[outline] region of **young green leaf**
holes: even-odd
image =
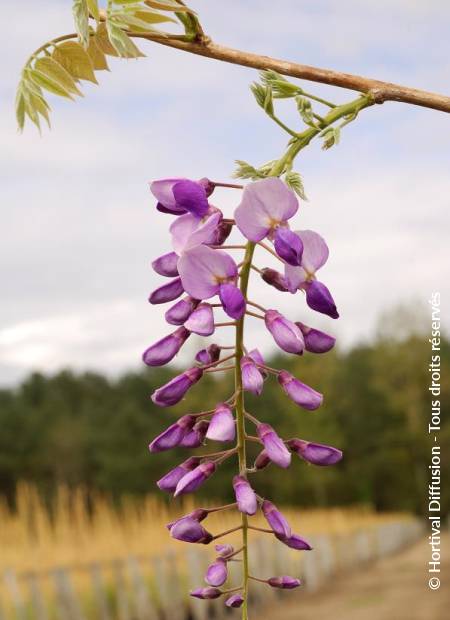
[[[315,126],[315,121],[312,107],[311,102],[307,99],[300,96],[296,96],[295,99],[297,106],[298,111],[304,123],[310,126]]]
[[[98,0],[87,0],[87,5],[89,13],[91,14],[94,19],[98,22],[100,18],[98,3]]]
[[[307,200],[305,193],[303,182],[300,174],[294,171],[290,171],[285,173],[285,181],[288,186],[303,200]]]
[[[88,53],[80,43],[73,41],[66,41],[56,46],[51,56],[62,66],[76,79],[82,79],[90,81],[96,84],[98,83],[95,77],[93,63]]]
[[[77,87],[74,79],[65,68],[51,57],[46,56],[37,59],[34,64],[34,70],[45,76],[63,90],[70,94],[76,94],[82,96],[81,92]]]
[[[136,58],[145,56],[122,29],[109,20],[108,19],[106,26],[110,41],[119,55],[120,56],[126,58]]]
[[[95,40],[97,44],[100,49],[104,54],[109,55],[115,57],[120,56],[110,41],[107,29],[105,22],[101,22],[98,26],[95,35]]]
[[[165,11],[178,12],[194,12],[190,8],[184,5],[180,4],[174,0],[144,0],[144,3],[149,7]]]
[[[86,50],[91,60],[94,70],[109,70],[105,54],[100,47],[98,43],[97,36],[95,35],[90,37],[90,41],[87,50]]]
[[[87,0],[73,0],[72,10],[75,24],[76,30],[79,36],[81,42],[86,49],[89,42],[89,11],[88,7]]]
[[[320,133],[320,136],[324,138],[324,141],[322,147],[323,150],[327,150],[333,146],[338,144],[340,140],[340,127],[328,127]]]

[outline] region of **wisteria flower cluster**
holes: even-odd
[[[247,608],[249,580],[261,581],[274,588],[291,589],[301,585],[297,578],[286,576],[265,577],[248,574],[248,531],[254,529],[249,519],[260,510],[268,525],[267,532],[292,549],[306,552],[312,548],[302,536],[293,532],[286,518],[270,500],[259,495],[248,477],[272,464],[288,469],[293,455],[316,466],[334,465],[342,458],[342,452],[336,448],[297,438],[282,439],[273,427],[245,409],[244,391],[261,396],[266,379],[273,373],[288,398],[305,410],[315,410],[321,406],[324,396],[286,371],[268,367],[258,349],[247,350],[244,340],[244,320],[246,315],[261,319],[278,347],[287,353],[302,355],[304,351],[321,354],[329,351],[335,344],[335,338],[298,320],[294,322],[275,309],[267,309],[247,297],[248,281],[252,269],[268,284],[283,292],[294,294],[303,290],[308,307],[333,319],[339,317],[331,292],[315,275],[328,259],[329,250],[324,240],[318,233],[308,230],[291,230],[289,222],[299,209],[297,195],[278,177],[268,177],[246,185],[232,219],[227,219],[209,200],[216,186],[237,187],[229,184],[173,178],[154,181],[150,188],[157,201],[157,211],[174,216],[170,229],[172,250],[152,262],[153,269],[168,280],[149,295],[150,304],[174,303],[165,311],[165,320],[176,329],[144,351],[143,360],[149,366],[163,366],[173,359],[191,334],[211,337],[219,327],[235,327],[235,343],[225,346],[213,343],[198,352],[192,366],[156,390],[151,397],[155,404],[162,407],[174,406],[206,373],[235,368],[235,391],[225,402],[217,403],[213,410],[184,414],[150,443],[150,452],[157,453],[177,447],[197,448],[209,442],[236,443],[233,447],[201,456],[191,456],[163,476],[157,483],[159,488],[177,497],[195,491],[209,479],[226,459],[237,455],[239,469],[231,482],[235,496],[235,503],[213,508],[200,508],[167,525],[172,538],[189,543],[208,544],[238,530],[242,530],[242,545],[237,550],[228,544],[216,544],[217,557],[205,573],[206,586],[193,590],[191,596],[202,599],[214,599],[225,595],[225,606]],[[241,525],[213,536],[203,523],[210,513],[233,508],[241,512]],[[260,268],[253,264],[253,254],[257,244],[278,258],[283,269]],[[229,577],[230,562],[242,559],[242,580],[239,585],[223,588]],[[249,440],[260,444],[261,450],[252,467],[247,467],[246,444]],[[234,227],[246,239],[242,245],[225,245]],[[246,251],[243,260],[237,264],[229,250]],[[231,321],[216,322],[215,311],[222,309]],[[255,434],[249,435],[246,427],[254,424]]]

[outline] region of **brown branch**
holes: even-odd
[[[406,103],[450,113],[450,97],[378,80],[327,69],[319,68],[264,56],[219,45],[215,43],[207,37],[203,37],[200,41],[195,42],[145,33],[129,33],[130,36],[146,39],[170,47],[194,54],[230,63],[262,70],[270,69],[284,75],[344,88],[365,93],[371,93],[376,103],[382,103],[386,101],[394,101]]]

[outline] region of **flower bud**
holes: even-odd
[[[166,523],[166,528],[170,531],[174,525],[182,519],[189,518],[193,519],[198,522],[202,521],[208,516],[209,512],[207,509],[199,508],[186,515],[167,524]]]
[[[165,314],[165,320],[169,323],[175,325],[183,325],[193,311],[196,307],[198,305],[199,301],[189,296],[188,296],[180,300],[168,309]]]
[[[259,470],[263,469],[271,463],[271,461],[265,449],[263,449],[258,455],[255,460],[254,465],[255,470]]]
[[[279,577],[273,577],[268,579],[268,583],[271,587],[283,589],[293,589],[301,585],[300,580],[289,576],[283,576]]]
[[[224,403],[216,405],[215,411],[210,421],[209,427],[206,434],[206,438],[217,441],[233,441],[235,437],[235,420],[230,407]]]
[[[152,401],[157,405],[162,407],[171,406],[179,402],[183,398],[185,394],[193,385],[199,381],[203,374],[203,369],[196,367],[194,367],[187,370],[174,378],[166,384],[154,391],[151,397]]]
[[[193,429],[189,432],[185,434],[180,443],[180,447],[188,448],[192,449],[201,446],[203,443],[210,423],[206,420],[199,420],[195,425]]]
[[[201,336],[210,336],[214,331],[214,314],[211,305],[207,303],[201,303],[190,315],[186,322],[184,323],[184,327],[191,332],[193,332]]]
[[[304,341],[303,336],[299,328],[291,321],[287,319],[276,310],[267,310],[265,314],[265,323],[267,328],[272,335],[275,341],[280,348],[287,352],[302,355],[304,348]]]
[[[184,494],[194,492],[215,472],[216,468],[215,462],[208,461],[201,464],[182,478],[177,485],[174,495],[174,497]]]
[[[171,425],[151,442],[149,446],[149,451],[155,453],[168,450],[178,446],[187,433],[192,429],[195,423],[195,417],[188,415],[182,417],[175,423]]]
[[[285,468],[289,467],[291,460],[291,454],[283,442],[270,425],[262,423],[257,426],[257,433],[262,442],[267,453],[271,461],[280,467]]]
[[[226,561],[222,558],[218,558],[217,560],[208,567],[205,577],[205,581],[211,586],[215,586],[217,587],[223,585],[227,579],[228,573]]]
[[[181,278],[177,277],[166,284],[154,290],[149,296],[148,301],[152,304],[161,304],[170,301],[174,300],[180,296],[184,291],[182,283]]]
[[[185,327],[180,327],[176,331],[160,340],[145,350],[142,356],[144,363],[149,366],[161,366],[166,364],[172,360],[179,351],[185,342],[190,337],[190,333]]]
[[[207,365],[219,360],[221,351],[221,348],[215,344],[211,344],[205,349],[200,350],[195,357],[196,361],[204,365]]]
[[[321,406],[323,399],[322,395],[297,379],[292,375],[283,369],[278,376],[278,381],[284,391],[290,399],[298,405],[308,410],[314,410]]]
[[[265,268],[261,270],[261,276],[264,281],[278,290],[282,292],[286,292],[289,290],[287,282],[285,278],[282,274],[275,270],[270,268]]]
[[[178,275],[177,264],[179,256],[174,252],[170,252],[159,257],[152,262],[152,267],[154,271],[160,275],[167,277],[177,277]]]
[[[256,495],[249,483],[247,479],[237,474],[233,479],[233,486],[235,493],[236,500],[238,505],[238,510],[242,513],[249,515],[255,515],[257,508],[257,500]]]
[[[312,550],[311,545],[303,538],[296,534],[292,534],[292,535],[288,537],[280,536],[276,534],[276,537],[282,542],[289,547],[296,550]]]
[[[326,286],[317,280],[313,280],[305,285],[307,305],[312,309],[336,319],[340,317],[334,301],[330,292]]]
[[[208,544],[212,539],[212,535],[196,520],[190,517],[183,517],[175,522],[170,529],[170,534],[172,538],[185,542],[192,543]]]
[[[225,602],[225,606],[232,608],[237,608],[241,607],[244,601],[242,595],[238,594],[234,594],[228,598]]]
[[[213,587],[208,587],[204,588],[200,588],[195,590],[190,591],[190,596],[201,599],[215,599],[221,596],[222,594],[221,590],[217,588]]]
[[[289,538],[291,535],[291,529],[286,519],[280,511],[276,507],[273,503],[267,500],[264,500],[262,506],[262,511],[266,519],[276,536],[285,539]]]
[[[287,441],[287,444],[291,450],[304,460],[315,465],[324,466],[332,465],[340,461],[343,455],[341,450],[330,446],[316,443],[309,442],[295,438]]]
[[[258,368],[250,356],[243,356],[240,361],[240,364],[242,376],[243,389],[259,396],[262,393],[264,380],[262,375]]]
[[[211,245],[219,246],[223,244],[232,232],[233,224],[232,222],[228,221],[221,220],[217,226],[213,238]]]
[[[224,310],[227,315],[234,319],[240,319],[245,312],[246,307],[246,303],[241,290],[231,283],[220,284],[219,291],[219,297]]]
[[[310,352],[317,353],[323,353],[327,352],[333,348],[336,340],[335,338],[319,330],[307,326],[300,322],[295,323],[299,328],[303,335],[305,343],[305,349]]]
[[[220,556],[225,558],[230,555],[234,552],[234,549],[232,545],[228,544],[218,544],[214,546],[216,551]]]
[[[283,227],[278,227],[275,233],[274,240],[274,247],[276,252],[280,258],[290,265],[295,266],[300,266],[303,252],[303,243],[298,235],[287,228]]]
[[[190,471],[196,468],[200,463],[200,458],[196,457],[191,457],[164,475],[161,479],[157,481],[157,485],[161,490],[169,492],[174,492],[179,481]]]
[[[265,365],[265,361],[262,355],[259,350],[255,348],[248,353],[248,357],[250,357],[255,363],[258,367],[258,369],[264,380],[265,379],[270,375],[267,372],[264,368],[260,367]]]

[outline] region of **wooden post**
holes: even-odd
[[[15,615],[15,620],[26,620],[26,611],[24,601],[19,587],[17,578],[16,573],[11,569],[7,569],[4,574],[4,581],[6,588],[10,595]]]
[[[53,575],[55,584],[57,602],[61,612],[61,618],[69,620],[86,620],[76,594],[73,589],[70,577],[66,569],[62,568],[58,568],[53,571]]]
[[[113,565],[113,571],[115,584],[117,611],[117,620],[131,620],[130,608],[129,603],[126,582],[124,574],[124,566],[122,560],[116,560]]]
[[[145,582],[141,569],[137,560],[133,555],[128,558],[128,566],[134,597],[136,616],[137,620],[152,620],[157,618],[155,607],[150,599],[148,586]]]
[[[30,594],[30,599],[32,611],[32,620],[50,620],[46,603],[40,587],[39,579],[35,572],[25,575],[25,580],[27,581]]]
[[[103,580],[100,564],[95,563],[90,566],[90,573],[95,603],[96,620],[111,620],[111,617]]]

